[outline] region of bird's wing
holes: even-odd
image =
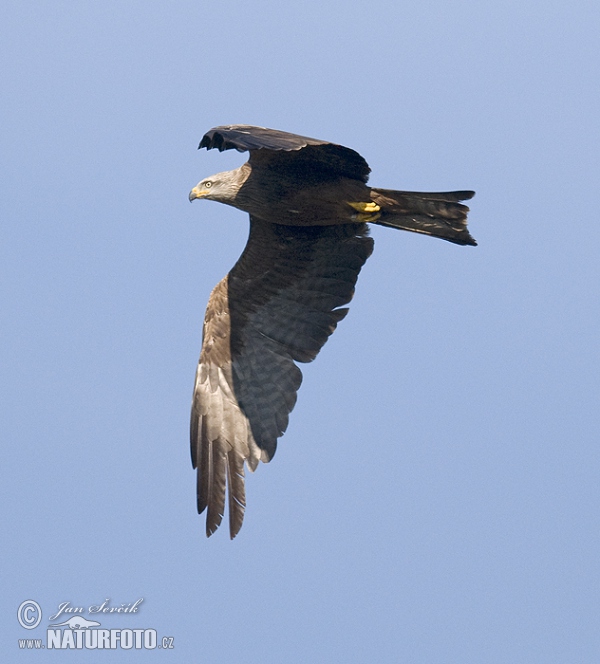
[[[244,460],[252,471],[260,460],[268,462],[274,455],[278,438],[285,432],[302,378],[300,370],[295,363],[312,361],[348,310],[341,307],[351,300],[359,272],[372,251],[373,245],[365,223],[311,227],[293,227],[266,223],[251,217],[248,244],[234,268],[215,288],[209,300],[203,330],[203,342],[193,397],[191,423],[192,464],[198,468],[198,512],[208,508],[206,530],[208,536],[220,525],[225,508],[226,482],[229,488],[230,536],[234,538],[241,527],[245,509]]]
[[[226,150],[250,151],[250,162],[254,168],[258,166],[277,169],[288,168],[298,171],[318,173],[321,179],[340,176],[367,182],[370,171],[368,164],[362,156],[352,149],[332,143],[281,131],[248,125],[230,125],[217,127],[208,131],[201,140],[199,148]]]

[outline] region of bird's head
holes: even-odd
[[[192,201],[196,199],[206,199],[228,204],[232,204],[235,199],[241,185],[240,178],[239,169],[223,172],[214,175],[202,180],[191,191],[189,195],[189,200]]]

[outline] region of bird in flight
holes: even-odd
[[[213,128],[204,135],[198,148],[248,151],[251,157],[240,168],[205,178],[190,191],[189,200],[206,199],[224,203],[250,213],[250,230],[246,247],[232,270],[211,292],[204,320],[202,348],[193,391],[190,434],[193,467],[197,469],[197,512],[207,510],[206,533],[209,537],[219,526],[224,515],[227,492],[230,536],[233,540],[241,528],[245,510],[244,463],[253,472],[260,461],[269,462],[276,452],[277,439],[284,434],[303,377],[296,362],[311,362],[347,313],[359,272],[373,250],[373,240],[369,236],[368,223],[430,235],[461,245],[477,245],[467,229],[467,207],[459,202],[474,197],[474,191],[428,193],[372,188],[366,184],[371,170],[363,157],[352,149],[329,142],[251,125],[232,125]]]

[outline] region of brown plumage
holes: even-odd
[[[369,188],[366,184],[370,170],[364,158],[349,148],[288,133],[244,125],[212,128],[203,138],[199,147],[250,151],[249,161],[240,168],[205,179],[190,192],[190,199],[206,198],[228,204],[250,213],[250,235],[243,253],[231,271],[214,289],[208,302],[203,331],[203,342],[192,401],[191,440],[193,466],[198,469],[198,512],[207,511],[206,533],[209,537],[220,525],[225,509],[226,486],[229,490],[229,519],[231,539],[242,526],[245,508],[244,463],[253,471],[261,460],[268,463],[274,455],[278,438],[285,432],[302,378],[296,363],[312,361],[348,310],[342,307],[351,300],[359,272],[372,251],[374,242],[368,235],[367,222],[428,234],[459,244],[476,244],[466,228],[467,207],[458,202],[472,197],[474,192],[421,193]]]

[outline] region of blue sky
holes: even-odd
[[[113,2],[6,2],[0,43],[2,176],[0,202],[1,373],[3,578],[1,628],[10,661],[58,659],[48,650],[27,656],[17,639],[41,637],[60,603],[82,606],[143,602],[136,616],[106,615],[103,628],[152,628],[174,639],[174,650],[114,651],[114,661],[277,663],[332,662],[488,663],[596,661],[599,646],[599,355],[600,7],[597,2],[381,2]],[[214,203],[188,204],[187,193],[203,176],[240,165],[244,155],[195,150],[205,130],[226,123],[260,124],[349,145],[369,161],[375,186],[412,190],[476,189],[469,225],[479,247],[460,247],[425,237],[374,227],[375,252],[362,271],[350,313],[314,363],[304,367],[304,385],[275,459],[247,479],[248,506],[244,527],[233,543],[223,528],[208,540],[195,509],[195,481],[187,450],[189,409],[204,310],[210,291],[236,260],[247,238],[247,215]],[[44,616],[37,630],[23,630],[15,619],[18,606],[27,598],[39,602]],[[98,661],[106,654],[82,649],[72,661]]]

